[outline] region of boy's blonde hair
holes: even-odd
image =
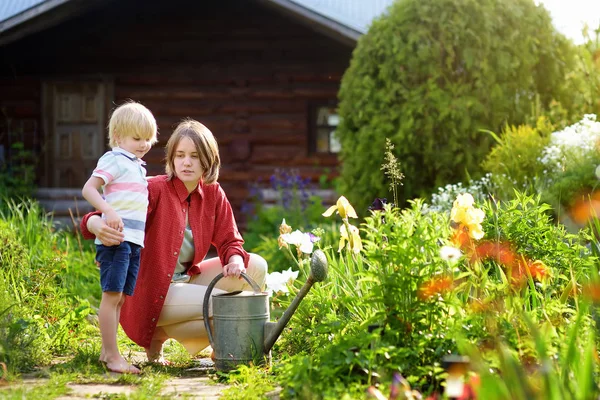
[[[219,176],[220,164],[220,157],[217,142],[212,133],[206,126],[195,120],[191,119],[185,119],[178,125],[169,139],[166,148],[166,172],[170,180],[175,177],[175,171],[174,160],[177,147],[180,141],[186,137],[192,140],[195,146],[199,159],[202,170],[202,180],[204,184],[211,184],[216,182]]]
[[[132,101],[128,101],[115,109],[112,114],[109,123],[109,146],[112,148],[118,146],[117,139],[129,136],[138,137],[142,139],[149,139],[152,145],[157,142],[157,126],[156,121],[152,113],[146,107],[139,103]]]

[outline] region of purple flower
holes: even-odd
[[[387,199],[385,198],[376,198],[368,209],[372,211],[384,211],[384,207],[387,203]]]

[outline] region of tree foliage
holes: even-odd
[[[341,189],[360,210],[364,210],[374,197],[383,197],[387,190],[384,176],[380,173],[386,138],[391,138],[405,178],[400,200],[427,195],[436,187],[445,183],[461,181],[468,175],[477,176],[480,171],[480,164],[492,144],[492,138],[481,130],[499,131],[506,124],[521,124],[531,114],[533,105],[545,107],[557,100],[568,113],[574,107],[566,90],[565,75],[572,70],[575,59],[573,44],[553,28],[548,11],[531,0],[397,0],[385,15],[374,21],[368,33],[360,38],[349,67],[342,80],[339,111],[342,121],[337,131],[342,147]]]

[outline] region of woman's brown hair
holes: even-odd
[[[217,143],[211,131],[204,124],[192,119],[185,119],[177,126],[168,141],[166,148],[166,172],[170,180],[176,176],[175,172],[174,161],[176,149],[180,141],[187,136],[194,144],[197,151],[202,171],[202,180],[204,184],[211,184],[216,182],[219,176],[220,164],[220,157]]]

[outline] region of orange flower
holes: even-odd
[[[536,261],[528,263],[528,266],[531,276],[539,281],[543,280],[543,279],[549,275],[547,267],[542,261],[538,260],[536,260]]]
[[[596,191],[593,193],[580,195],[573,205],[569,211],[571,217],[575,222],[579,224],[584,225],[592,218],[596,218],[600,216],[600,191]]]
[[[539,260],[533,261],[525,259],[526,258],[522,256],[515,266],[510,270],[511,274],[512,283],[516,285],[522,285],[526,282],[530,275],[534,280],[541,281],[549,276],[549,271],[547,267],[543,262]]]
[[[484,242],[477,246],[474,253],[471,261],[484,260],[490,258],[507,267],[512,267],[515,263],[515,255],[508,243],[500,242]]]
[[[600,283],[596,282],[597,283],[590,283],[584,286],[583,287],[583,295],[587,298],[595,302],[599,302],[600,300]]]
[[[454,232],[451,238],[451,243],[455,245],[457,247],[461,249],[463,249],[467,247],[471,240],[469,236],[468,230],[466,229],[461,225],[459,225],[454,231]]]
[[[453,281],[450,276],[442,276],[440,277],[435,277],[427,281],[419,288],[418,293],[418,298],[422,300],[427,300],[437,295],[440,295],[451,289]]]

